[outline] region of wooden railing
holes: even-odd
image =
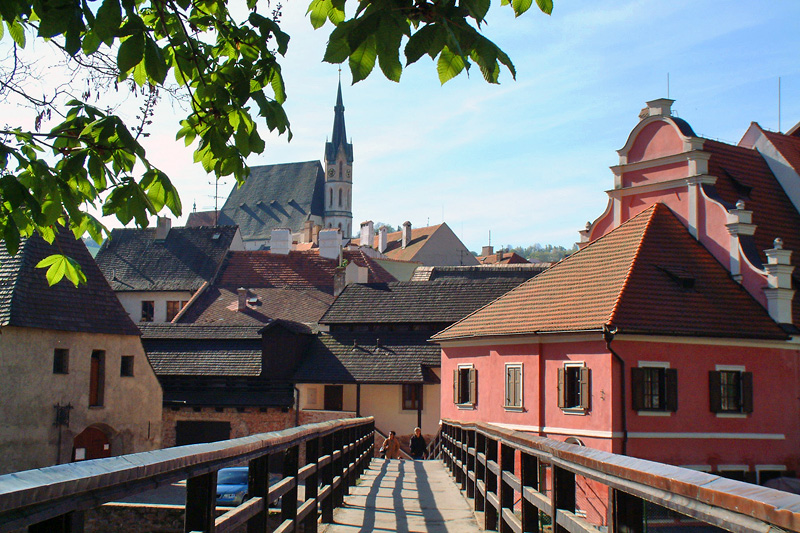
[[[323,522],[332,522],[334,508],[341,505],[344,497],[368,465],[374,454],[374,422],[372,418],[358,418],[318,423],[226,441],[178,447],[149,452],[61,465],[0,476],[0,533],[28,527],[31,532],[52,533],[82,531],[84,511],[144,491],[186,479],[185,532],[226,532],[247,523],[247,532],[266,532],[269,505],[280,500],[280,524],[275,531],[316,531],[320,515]],[[246,463],[249,467],[249,499],[215,519],[216,479],[218,469]],[[283,460],[283,479],[269,486],[270,456]],[[298,505],[298,488],[303,482],[305,489],[304,501]]]
[[[588,533],[601,531],[635,533],[669,526],[670,532],[680,525],[738,532],[761,532],[800,531],[800,496],[679,467],[613,454],[485,424],[444,420],[442,426],[443,460],[468,498],[474,499],[474,509],[483,513],[484,529],[508,532],[537,532],[552,527],[553,532]],[[587,487],[593,485],[598,502],[588,511],[580,508],[578,493],[585,496]],[[655,510],[661,510],[659,524],[648,524],[648,515]]]

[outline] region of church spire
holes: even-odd
[[[341,81],[339,79],[337,98],[336,104],[334,108],[335,114],[331,141],[326,143],[326,161],[334,161],[341,147],[343,147],[347,162],[352,163],[353,159],[352,150],[352,144],[348,143],[347,139],[344,115],[344,108],[342,96]]]

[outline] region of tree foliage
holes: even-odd
[[[279,28],[280,5],[271,9],[267,0],[99,0],[1,0],[0,5],[0,44],[13,49],[0,82],[0,97],[11,92],[26,98],[39,112],[34,130],[10,126],[0,131],[0,231],[8,251],[15,254],[21,239],[36,232],[52,243],[56,224],[68,225],[77,237],[88,233],[98,243],[107,230],[91,212],[113,215],[123,224],[133,223],[146,228],[149,217],[166,208],[178,217],[182,209],[178,193],[168,176],[149,160],[138,139],[144,129],[128,127],[116,114],[89,104],[84,97],[63,101],[31,98],[14,83],[23,70],[17,53],[30,39],[46,41],[64,52],[73,69],[96,69],[147,94],[172,84],[182,91],[189,103],[176,135],[194,148],[194,161],[215,177],[232,176],[241,184],[248,176],[247,156],[263,152],[265,144],[258,127],[292,136],[284,107],[286,92],[278,59],[286,54],[290,37]],[[502,66],[515,76],[512,60],[481,33],[491,0],[359,0],[352,18],[346,15],[345,0],[312,0],[307,13],[315,29],[329,21],[333,26],[323,60],[333,63],[349,62],[354,83],[368,77],[377,63],[387,79],[399,81],[403,68],[427,55],[434,60],[442,84],[476,63],[486,81],[497,84]],[[79,267],[65,256],[53,256],[44,262],[51,285],[65,276],[76,284],[82,279]],[[531,7],[533,0],[501,0],[519,16]],[[40,131],[42,116],[55,114],[61,122],[48,131]],[[552,0],[535,0],[541,12],[552,12]],[[238,7],[244,15],[237,19]]]

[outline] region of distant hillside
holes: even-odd
[[[88,237],[84,237],[83,240],[86,246],[92,257],[96,257],[100,247],[94,240]]]
[[[542,245],[536,243],[533,245],[524,248],[520,246],[512,247],[508,244],[503,250],[514,252],[524,257],[532,262],[557,262],[578,250],[576,245],[569,249],[562,246],[552,245]]]

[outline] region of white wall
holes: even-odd
[[[0,333],[0,390],[4,393],[0,405],[0,474],[57,464],[59,427],[54,426],[55,404],[72,405],[68,426],[61,426],[60,462],[70,462],[73,438],[89,426],[99,427],[110,436],[112,456],[156,449],[160,446],[161,426],[162,390],[145,354],[139,336],[78,333],[29,328],[4,327]],[[89,408],[89,392],[91,356],[93,350],[104,350],[105,359],[103,406]],[[55,348],[69,349],[68,374],[53,374],[53,356]],[[134,357],[134,377],[120,377],[121,358],[124,354]]]
[[[148,292],[143,291],[139,292],[114,292],[133,321],[137,323],[141,321],[141,301],[154,301],[154,323],[161,323],[166,322],[166,301],[187,301],[191,298],[192,293],[188,291],[158,291]]]

